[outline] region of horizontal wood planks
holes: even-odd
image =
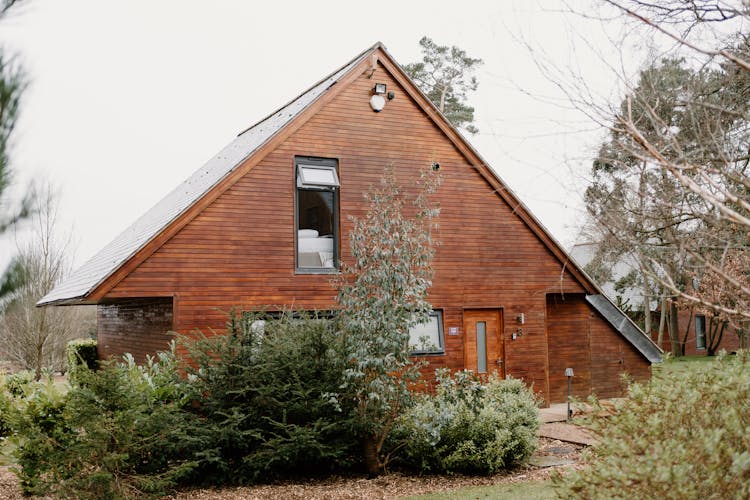
[[[577,398],[584,399],[591,394],[592,378],[590,333],[589,329],[590,307],[585,301],[585,297],[581,294],[549,294],[547,298],[547,338],[548,336],[550,403],[567,401],[567,378],[564,371],[568,368],[573,368],[574,374],[571,383],[571,395]]]
[[[648,379],[651,374],[651,367],[649,362],[628,342],[611,327],[602,316],[592,310],[590,314],[590,325],[592,380],[592,391],[602,398],[619,397],[624,395],[625,388],[621,376],[625,372],[634,380],[641,381]]]
[[[561,261],[502,197],[463,154],[381,65],[371,79],[362,73],[326,104],[110,290],[105,299],[175,295],[175,329],[185,334],[196,329],[222,331],[230,307],[265,308],[329,309],[334,305],[335,292],[329,275],[295,273],[294,231],[295,155],[335,158],[339,161],[340,193],[340,256],[345,261],[350,258],[347,236],[352,226],[349,216],[363,215],[367,209],[361,195],[381,178],[385,168],[392,165],[404,186],[413,185],[421,170],[438,161],[444,182],[436,195],[441,207],[437,237],[440,243],[434,263],[435,275],[429,299],[444,315],[446,355],[425,357],[432,367],[463,368],[464,308],[500,308],[508,319],[524,312],[523,336],[506,344],[506,372],[526,380],[547,397],[546,294],[550,293],[582,294],[586,290]],[[385,83],[395,96],[380,113],[374,113],[368,103],[375,82]],[[458,328],[458,335],[448,335],[450,327]]]

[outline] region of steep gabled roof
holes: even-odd
[[[89,294],[148,243],[216,185],[327,91],[354,67],[381,45],[376,44],[322,80],[281,108],[241,133],[204,165],[79,268],[67,279],[39,301],[37,305],[84,303]]]

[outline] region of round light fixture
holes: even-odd
[[[384,107],[386,102],[384,96],[377,94],[371,96],[370,105],[375,112],[380,112]]]

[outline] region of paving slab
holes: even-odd
[[[533,466],[542,468],[553,467],[568,465],[575,463],[575,461],[570,459],[555,456],[543,455],[535,455],[530,458],[528,463]]]
[[[553,422],[551,423],[543,423],[540,427],[538,433],[539,436],[566,442],[589,446],[596,443],[596,438],[594,434],[586,428],[573,424],[561,422]]]

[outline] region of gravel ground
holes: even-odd
[[[415,476],[398,473],[390,473],[374,479],[354,475],[346,476],[336,476],[323,479],[300,482],[293,481],[252,487],[218,488],[185,490],[167,498],[178,500],[291,499],[317,500],[322,499],[389,499],[434,492],[444,492],[463,487],[513,483],[548,479],[552,468],[525,467],[511,472],[485,477],[455,475],[451,476]],[[540,438],[537,454],[566,458],[578,463],[582,447],[555,440]],[[0,500],[29,498],[22,496],[16,476],[6,467],[0,467]]]

